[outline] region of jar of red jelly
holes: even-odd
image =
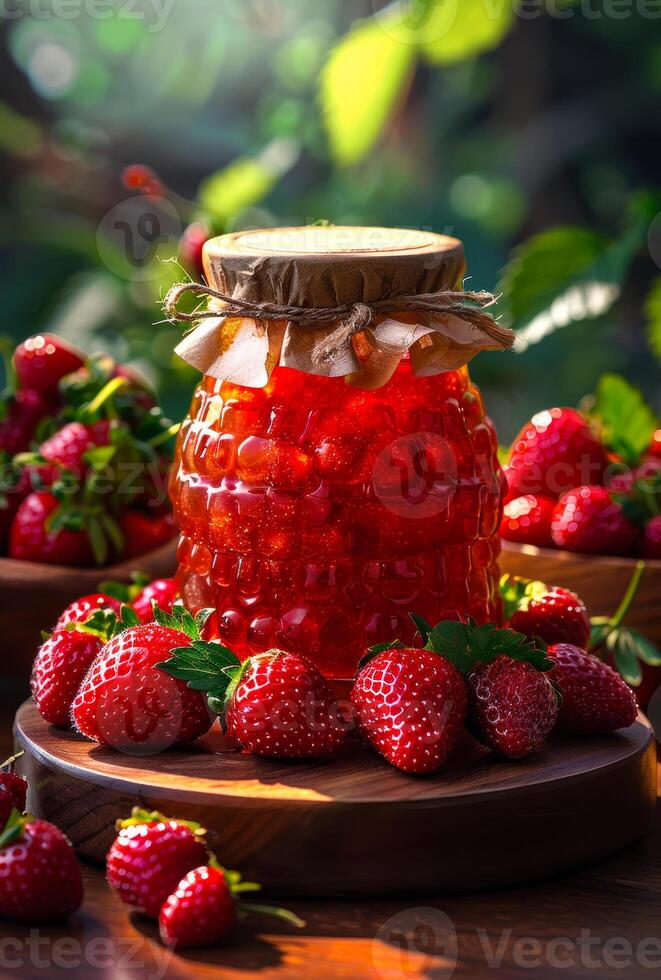
[[[501,486],[496,434],[465,365],[478,350],[509,347],[509,332],[496,325],[487,331],[457,310],[379,312],[379,302],[461,288],[465,265],[459,240],[415,231],[316,227],[238,233],[208,241],[203,252],[207,279],[223,294],[251,303],[330,311],[326,321],[248,316],[206,316],[176,350],[204,373],[180,433],[170,486],[175,518],[181,532],[178,573],[184,598],[192,610],[211,606],[217,610],[216,634],[241,657],[276,646],[309,656],[330,678],[351,678],[366,647],[396,638],[410,644],[416,635],[411,612],[433,622],[469,616],[482,623],[499,621],[498,565]],[[359,303],[375,309],[368,325],[356,329],[337,308]]]

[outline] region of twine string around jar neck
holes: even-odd
[[[496,295],[485,291],[447,290],[362,302],[349,302],[332,307],[312,308],[266,302],[257,302],[235,298],[204,284],[193,282],[182,282],[172,286],[164,299],[163,306],[167,319],[173,322],[194,324],[205,318],[245,316],[259,321],[272,320],[288,320],[303,327],[339,321],[338,325],[315,345],[314,360],[318,362],[331,360],[353,335],[367,329],[379,314],[410,312],[452,315],[480,329],[502,347],[511,348],[515,338],[514,331],[500,325],[486,309],[496,303]],[[189,312],[179,310],[179,302],[186,293],[211,299],[222,306]]]

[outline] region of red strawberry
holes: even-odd
[[[0,767],[0,832],[4,827],[11,813],[15,809],[22,813],[26,807],[27,787],[27,780],[14,772],[13,765],[17,757],[11,758]]]
[[[162,942],[168,946],[195,947],[216,945],[236,926],[237,912],[234,897],[222,869],[206,865],[190,871],[178,884],[177,888],[167,899],[160,910],[159,921],[159,931]]]
[[[194,222],[186,228],[180,240],[179,251],[180,260],[189,272],[193,274],[196,279],[202,278],[204,274],[202,259],[203,246],[212,234],[208,226],[202,222]]]
[[[62,631],[70,624],[86,622],[94,613],[100,610],[110,610],[119,615],[122,603],[117,599],[104,593],[93,593],[84,596],[74,601],[67,606],[60,615],[54,627],[54,631]]]
[[[7,399],[0,407],[0,451],[5,451],[11,456],[28,449],[38,423],[52,411],[52,403],[36,391],[26,390],[19,390],[16,394]]]
[[[447,758],[461,733],[467,702],[466,686],[460,673],[449,661],[431,651],[394,647],[379,652],[358,673],[351,696],[360,733],[395,767],[405,772],[420,774],[436,771]]]
[[[46,485],[52,484],[58,476],[61,470],[65,469],[74,473],[80,481],[88,468],[83,458],[85,453],[97,447],[107,445],[110,439],[111,424],[110,420],[101,420],[95,423],[87,425],[74,421],[63,426],[41,445],[38,455],[44,459],[47,465],[38,466],[39,476]]]
[[[235,926],[238,912],[255,912],[272,915],[298,927],[306,925],[298,917],[284,909],[246,904],[240,899],[244,892],[258,890],[260,886],[250,882],[243,882],[237,872],[225,871],[213,858],[211,863],[194,869],[183,878],[164,904],[159,915],[159,931],[163,944],[174,947],[197,947],[214,945],[222,941]]]
[[[47,822],[15,814],[10,819],[0,837],[0,914],[4,917],[27,921],[38,921],[64,918],[77,910],[82,903],[83,891],[80,868],[70,843],[58,828]]]
[[[523,428],[513,443],[508,466],[507,477],[510,497],[541,494],[556,498],[561,494],[580,484],[600,484],[608,463],[606,451],[580,413],[571,408],[554,408],[537,414]]]
[[[53,725],[62,728],[69,728],[72,703],[91,665],[103,645],[102,639],[97,635],[77,631],[61,630],[53,633],[40,647],[33,666],[31,678],[31,691],[37,709],[44,720]]]
[[[151,813],[135,807],[130,819],[118,823],[119,832],[107,855],[106,875],[108,883],[125,904],[153,918],[157,918],[162,905],[187,873],[208,860],[205,832],[198,824],[168,818],[156,812]]]
[[[652,559],[661,559],[661,515],[657,515],[649,520],[644,527],[641,549],[641,553],[645,558]]]
[[[556,502],[554,499],[541,495],[527,495],[514,498],[505,504],[503,517],[500,527],[500,536],[506,540],[533,545],[540,547],[553,547],[551,536],[551,519]]]
[[[182,682],[167,677],[156,665],[168,661],[176,649],[190,648],[194,637],[199,637],[200,619],[196,620],[180,606],[171,614],[158,614],[158,622],[141,626],[135,613],[125,607],[123,612],[126,628],[103,647],[87,675],[72,705],[72,719],[79,732],[87,737],[125,752],[135,754],[155,754],[172,746],[193,741],[202,735],[211,727],[212,718],[202,694],[189,688]]]
[[[47,333],[29,338],[16,348],[13,360],[19,386],[23,389],[31,389],[49,397],[57,395],[59,381],[66,375],[84,366],[85,356],[78,349],[61,338]]]
[[[0,451],[0,552],[4,551],[8,541],[11,525],[20,505],[30,491],[30,478],[27,472],[21,472],[6,458],[6,454]]]
[[[543,583],[515,577],[503,576],[500,585],[504,606],[504,614],[507,625],[532,640],[538,638],[547,643],[557,643],[564,642],[586,647],[590,636],[590,623],[585,605],[577,595],[561,587],[549,587]]]
[[[557,700],[554,690],[543,672],[551,666],[543,651],[521,634],[509,629],[500,629],[493,625],[477,626],[473,623],[445,621],[432,628],[420,620],[416,621],[426,641],[426,647],[449,660],[466,679],[469,690],[469,716],[470,726],[479,739],[494,750],[510,758],[519,758],[534,752],[553,727],[557,713]]]
[[[125,541],[125,546],[124,558],[130,558],[139,557],[159,547],[169,541],[178,533],[170,514],[158,517],[152,517],[137,511],[126,511],[120,518],[120,525]]]
[[[535,751],[551,731],[555,723],[558,709],[556,695],[546,675],[529,663],[499,655],[493,662],[478,664],[468,676],[472,717],[480,738],[495,751],[510,758],[521,758]]]
[[[211,708],[222,716],[228,734],[245,748],[256,754],[278,758],[321,757],[335,752],[345,740],[347,725],[340,713],[331,687],[315,666],[304,657],[276,650],[248,658],[241,664],[234,654],[220,643],[201,641],[193,643],[192,649],[176,653],[169,661],[159,665],[170,676],[187,682],[197,690],[206,690]]]
[[[21,503],[11,526],[9,544],[9,557],[24,560],[43,563],[74,566],[88,566],[94,563],[90,541],[85,531],[72,530],[62,527],[51,531],[48,526],[59,506],[57,499],[48,492],[33,492]]]
[[[648,446],[646,455],[653,458],[661,459],[661,427],[654,432],[649,448]]]
[[[179,588],[176,579],[157,579],[145,586],[132,603],[132,607],[140,619],[144,623],[153,621],[154,617],[152,601],[155,600],[159,608],[166,612],[171,612],[175,602],[179,597]]]
[[[605,487],[584,485],[563,494],[554,511],[552,523],[552,538],[557,547],[576,552],[611,555],[625,555],[633,553],[639,533],[637,527],[626,516],[621,505],[614,500]]]
[[[579,647],[568,644],[555,644],[548,648],[547,655],[554,665],[548,676],[560,690],[562,699],[558,715],[558,728],[568,733],[589,735],[608,733],[631,725],[636,720],[637,708],[633,693],[618,673],[594,656]]]
[[[11,769],[4,768],[14,761],[13,758],[6,763],[4,763],[0,772],[0,792],[7,794],[10,798],[14,807],[22,812],[25,810],[27,793],[27,780],[16,773]]]

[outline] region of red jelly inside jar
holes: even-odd
[[[194,610],[211,606],[217,610],[217,635],[241,657],[276,646],[308,656],[331,678],[351,678],[368,646],[396,638],[412,643],[416,630],[408,614],[414,612],[431,622],[470,616],[479,622],[499,621],[498,566],[501,496],[496,434],[465,368],[428,377],[415,376],[405,357],[390,380],[378,390],[362,390],[339,378],[325,378],[277,366],[265,388],[248,388],[206,377],[200,384],[180,434],[171,484],[175,518],[182,532],[178,570],[185,601]]]

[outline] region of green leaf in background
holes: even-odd
[[[620,376],[615,374],[605,374],[599,380],[595,395],[595,402],[592,414],[602,423],[604,441],[630,465],[636,465],[642,453],[647,449],[658,423],[656,415],[647,404],[640,391]]]
[[[638,686],[642,680],[642,669],[638,657],[637,645],[629,630],[625,628],[621,628],[610,635],[607,641],[607,648],[613,655],[616,668],[626,682],[633,686]]]
[[[333,156],[338,163],[346,165],[356,163],[371,149],[385,126],[413,65],[415,46],[401,41],[397,28],[399,18],[395,16],[392,20],[374,19],[358,22],[333,50],[321,74],[320,83],[321,106]]]
[[[420,53],[426,60],[435,65],[457,62],[495,48],[509,31],[515,20],[516,4],[509,0],[461,0],[457,3],[444,0],[426,0],[423,6],[424,20],[418,29],[420,36]]]
[[[599,315],[611,307],[619,295],[619,285],[605,267],[610,241],[600,234],[578,227],[559,227],[538,234],[517,248],[505,269],[499,288],[508,315],[518,334],[517,347],[521,350],[541,340],[562,326]]]
[[[631,196],[624,228],[618,237],[610,238],[581,227],[571,226],[554,228],[534,236],[515,250],[504,270],[499,289],[505,311],[517,332],[516,350],[521,351],[545,338],[561,327],[600,316],[609,310],[618,298],[632,259],[645,242],[650,222],[661,206],[658,194],[654,192],[642,192]]]
[[[647,334],[649,346],[651,350],[659,361],[661,361],[661,277],[657,277],[654,281],[644,303],[644,308],[647,319]]]
[[[225,168],[216,172],[201,183],[198,194],[200,205],[219,225],[224,227],[230,219],[235,218],[239,213],[263,200],[270,192],[280,177],[293,166],[299,155],[299,148],[294,141],[282,138],[274,140],[258,158],[245,157],[236,159]]]

